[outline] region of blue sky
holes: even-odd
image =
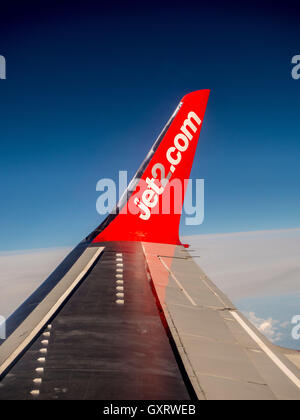
[[[293,2],[278,6],[253,2],[241,8],[235,3],[199,2],[195,5],[176,1],[162,6],[154,2],[142,4],[126,2],[126,6],[115,2],[110,6],[97,2],[88,2],[80,6],[73,2],[28,2],[12,2],[1,10],[3,24],[0,29],[0,53],[7,59],[7,80],[0,80],[1,150],[0,158],[1,186],[0,224],[1,234],[0,250],[28,249],[76,244],[102,221],[96,210],[96,183],[101,178],[117,178],[118,170],[128,170],[129,176],[133,175],[180,99],[187,92],[203,88],[212,90],[191,176],[205,179],[205,222],[199,227],[181,227],[181,234],[195,234],[300,227],[299,161],[300,147],[299,128],[300,82],[291,78],[291,58],[300,52],[299,10]]]

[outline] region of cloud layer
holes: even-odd
[[[36,289],[51,273],[70,251],[70,248],[54,248],[50,249],[44,249],[14,252],[0,253],[0,315],[7,318],[21,303],[33,293]]]
[[[195,259],[211,279],[233,300],[265,295],[278,295],[285,293],[300,292],[300,260],[299,256],[300,242],[300,228],[291,230],[264,231],[214,235],[200,235],[185,237],[184,241],[191,244],[192,254],[197,255]]]

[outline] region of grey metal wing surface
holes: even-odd
[[[66,399],[79,400],[102,399],[189,399],[193,397],[194,392],[183,372],[170,343],[151,289],[144,253],[140,243],[113,243],[88,246],[72,266],[51,289],[44,298],[36,297],[39,301],[31,312],[23,318],[0,347],[0,399],[45,399],[49,400]]]
[[[287,400],[300,398],[300,384],[299,353],[285,350],[274,345],[270,342],[244,317],[232,303],[210,280],[193,259],[186,249],[182,247],[144,243],[143,247],[158,299],[190,380],[199,399],[240,399]]]

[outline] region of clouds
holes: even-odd
[[[200,256],[196,260],[209,277],[233,300],[259,296],[279,295],[289,293],[300,293],[300,261],[299,257],[300,241],[300,229],[285,230],[249,232],[226,234],[198,235],[183,238],[185,242],[190,243],[195,254]]]
[[[58,265],[70,251],[70,248],[52,248],[48,249],[41,249],[0,253],[0,316],[8,317],[23,301],[27,299]]]
[[[279,321],[275,320],[270,317],[267,319],[260,318],[256,316],[254,312],[251,312],[247,313],[246,311],[245,315],[261,333],[265,335],[268,339],[274,343],[277,343],[282,340],[283,334],[280,330],[282,329],[280,328],[286,328],[289,323],[287,322],[280,323]]]

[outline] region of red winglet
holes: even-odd
[[[200,90],[184,96],[162,133],[156,142],[130,185],[136,187],[129,197],[128,191],[124,204],[118,206],[118,214],[109,216],[95,232],[97,235],[92,242],[115,241],[138,241],[173,244],[181,244],[179,238],[179,227],[185,191],[190,173],[210,91],[206,90]],[[167,202],[175,192],[175,204],[171,204],[170,212],[166,214]],[[180,183],[182,187],[182,193],[178,193],[176,189]]]

